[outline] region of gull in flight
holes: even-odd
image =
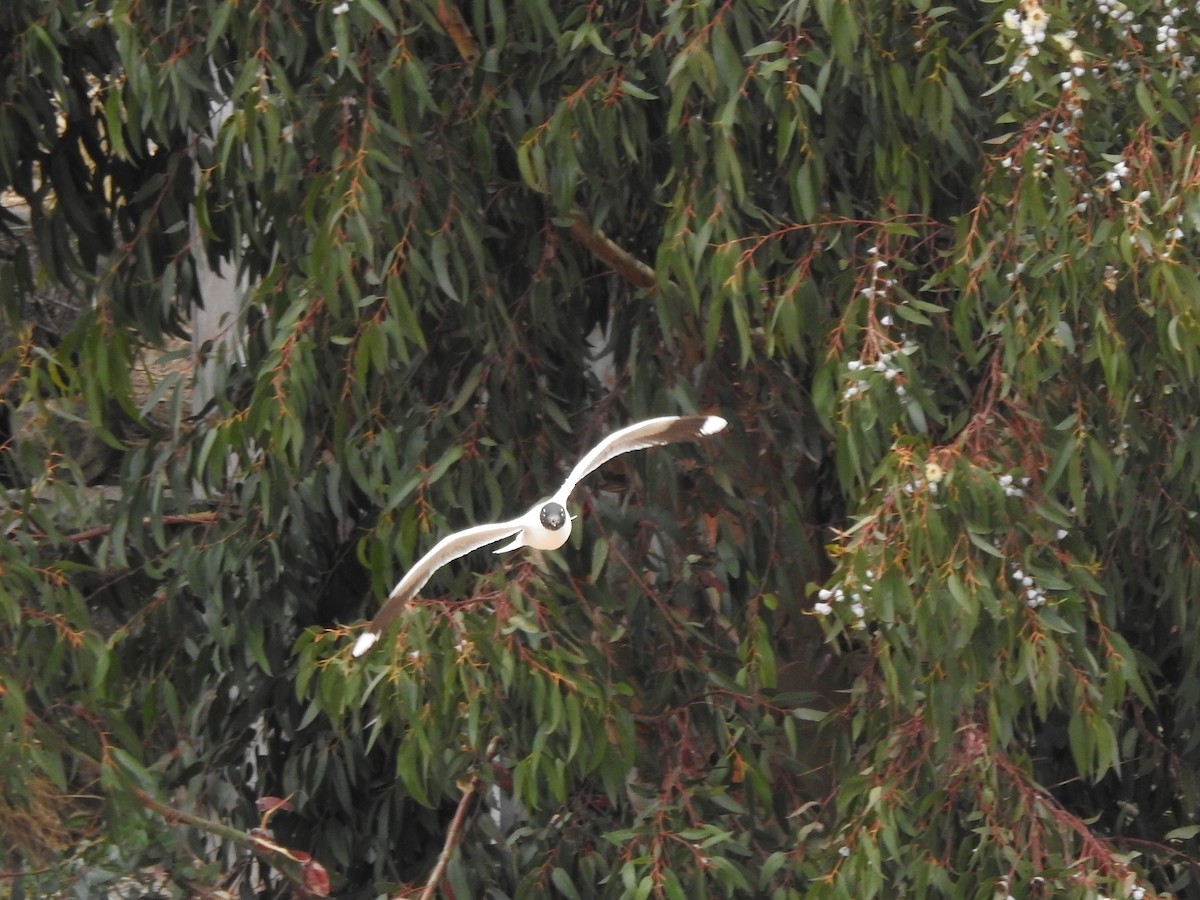
[[[352,649],[352,657],[360,657],[374,645],[407,604],[442,566],[477,549],[506,538],[513,539],[493,552],[500,553],[526,546],[543,550],[558,549],[570,536],[572,517],[567,514],[565,507],[569,497],[580,480],[616,456],[637,450],[678,442],[696,440],[716,434],[727,426],[726,420],[718,416],[670,416],[650,419],[626,427],[606,437],[576,464],[559,490],[550,498],[540,501],[520,517],[504,522],[475,526],[450,535],[440,541],[410,569],[393,589],[384,605],[358,638]]]

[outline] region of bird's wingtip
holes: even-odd
[[[705,420],[700,429],[700,433],[705,436],[709,436],[718,433],[727,427],[728,423],[723,417],[709,415]]]
[[[354,645],[351,652],[354,658],[360,657],[364,654],[379,640],[380,633],[372,631],[365,631],[359,636]]]

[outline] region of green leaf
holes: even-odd
[[[388,34],[395,36],[398,32],[396,24],[387,10],[376,0],[353,0],[362,6],[376,22],[380,24]]]
[[[447,265],[450,251],[450,242],[447,236],[443,235],[434,239],[431,245],[431,261],[438,285],[452,300],[459,301],[458,296],[451,281]]]
[[[577,890],[568,873],[560,867],[554,867],[551,872],[550,879],[556,890],[560,895],[571,900],[575,900],[581,896]]]
[[[621,82],[621,92],[636,99],[647,100],[658,100],[660,96],[642,89],[631,81],[626,80]]]
[[[588,578],[589,582],[594,583],[598,580],[601,573],[607,560],[609,547],[607,541],[603,538],[598,538],[593,546],[590,570]]]

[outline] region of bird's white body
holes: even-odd
[[[441,540],[409,570],[391,592],[387,601],[353,646],[352,656],[359,657],[372,647],[410,599],[425,585],[436,570],[447,563],[472,551],[506,538],[512,539],[494,552],[498,553],[525,547],[546,550],[559,549],[570,536],[572,518],[565,509],[570,495],[580,480],[613,457],[639,449],[714,435],[728,426],[726,420],[718,416],[688,417],[671,416],[647,420],[614,432],[599,443],[577,463],[559,490],[550,498],[540,501],[520,517],[504,522],[477,526],[457,532]]]

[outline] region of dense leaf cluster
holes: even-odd
[[[1196,154],[1197,10],[1145,2],[955,4],[838,0],[566,3],[355,0],[269,3],[11,0],[0,9],[0,307],[11,336],[0,348],[7,424],[0,570],[0,863],[15,893],[93,896],[125,877],[180,895],[220,886],[243,895],[315,891],[310,853],[347,897],[435,883],[455,896],[1147,896],[1192,885],[1200,724],[1197,542],[1200,538],[1200,166]],[[580,525],[562,551],[499,558],[482,551],[442,571],[376,651],[352,662],[348,625],[371,612],[406,566],[449,530],[513,515],[558,485],[565,467],[607,431],[644,416],[718,410],[733,426],[705,446],[647,452],[604,468],[574,497]],[[72,290],[79,314],[58,332],[21,327],[49,283]],[[175,349],[215,308],[211,271],[239,284],[242,301],[190,351]],[[103,466],[82,458],[79,430],[109,451]]]

